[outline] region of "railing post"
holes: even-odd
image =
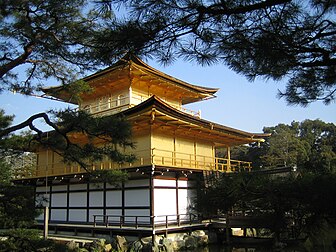
[[[93,215],[94,219],[94,227],[96,227],[96,215]]]
[[[135,216],[135,228],[138,229],[138,216]]]
[[[108,226],[108,215],[104,215],[104,221],[107,228]]]
[[[154,148],[152,148],[151,151],[151,163],[154,164]]]
[[[120,216],[120,221],[119,225],[120,223],[120,228],[124,227],[123,226],[123,223],[124,219],[123,221],[123,216]]]
[[[168,227],[168,215],[166,215],[165,218],[165,225],[167,229]]]
[[[150,222],[152,223],[150,223],[152,227],[153,231],[155,228],[155,221],[154,223],[155,219],[155,216],[150,216]]]

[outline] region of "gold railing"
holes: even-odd
[[[126,96],[122,97],[124,98],[109,100],[105,102],[99,102],[99,104],[90,104],[81,108],[83,110],[90,114],[94,115],[105,116],[115,114],[125,110],[133,107],[148,99],[149,98],[141,98],[134,96],[133,96],[130,101],[130,97]],[[185,108],[181,106],[173,105],[175,104],[167,103],[171,106],[178,110],[196,117],[201,118],[201,111],[196,112],[190,109]]]
[[[248,162],[236,160],[231,160],[223,158],[213,157],[201,155],[197,155],[152,148],[154,149],[137,151],[134,153],[137,157],[136,161],[132,163],[127,163],[119,164],[106,159],[106,160],[92,164],[90,170],[120,169],[124,169],[145,166],[152,165],[195,170],[217,171],[224,172],[230,172],[246,170],[251,170],[251,162]],[[52,163],[41,165],[37,165],[35,170],[28,173],[30,174],[16,174],[17,179],[32,177],[59,176],[72,174],[85,173],[86,171],[78,165],[68,165],[62,162],[58,162],[56,163]]]
[[[156,165],[169,166],[181,168],[192,169],[207,170],[211,170],[224,172],[228,172],[244,170],[250,170],[252,166],[251,162],[242,161],[238,160],[231,160],[223,158],[200,155],[189,154],[180,152],[175,152],[158,149],[152,148],[151,153],[152,163]]]

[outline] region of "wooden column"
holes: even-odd
[[[44,238],[45,240],[48,239],[48,233],[49,217],[49,207],[47,206],[45,206],[44,211]]]
[[[227,163],[228,161],[227,166],[227,170],[230,171],[231,171],[231,159],[230,146],[227,146]]]

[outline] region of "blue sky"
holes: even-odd
[[[157,69],[170,75],[192,84],[210,87],[220,88],[217,94],[217,98],[188,105],[186,107],[196,111],[200,109],[202,113],[202,118],[227,126],[250,132],[262,132],[263,126],[274,126],[280,123],[290,124],[293,121],[302,121],[306,119],[321,119],[322,121],[336,123],[336,104],[335,102],[327,106],[320,102],[315,102],[304,108],[299,106],[288,106],[285,100],[276,98],[278,88],[283,91],[285,86],[285,81],[281,81],[276,83],[271,81],[265,81],[261,79],[251,82],[242,76],[238,75],[223,65],[216,65],[205,67],[200,66],[194,63],[178,61],[167,67],[164,67],[154,61],[149,61],[148,64]],[[19,94],[14,94],[7,92],[3,92],[0,96],[0,108],[4,109],[7,114],[15,114],[16,116],[14,123],[19,123],[26,119],[32,114],[49,110],[68,107],[68,104],[34,97],[26,97]],[[53,86],[59,83],[49,83]]]

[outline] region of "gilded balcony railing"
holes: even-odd
[[[224,158],[214,157],[202,155],[197,155],[154,148],[149,150],[139,150],[134,153],[137,157],[137,160],[132,163],[116,163],[106,159],[106,160],[92,164],[89,170],[124,169],[151,165],[193,170],[208,171],[232,172],[236,171],[249,170],[251,169],[251,162],[247,162],[238,160],[232,160]],[[31,170],[26,174],[21,173],[15,175],[16,179],[32,177],[60,176],[73,174],[86,173],[86,171],[78,165],[68,165],[61,162],[51,163],[41,165],[37,165],[35,170]]]
[[[139,104],[149,98],[150,97],[144,98],[145,97],[140,98],[135,96],[131,97],[131,98],[127,96],[123,96],[122,98],[113,99],[109,99],[106,101],[96,103],[87,105],[81,108],[83,110],[90,114],[102,116],[106,116],[118,113],[127,109],[135,106]],[[201,118],[201,111],[196,111],[198,112],[170,103],[168,104],[176,109],[188,114],[196,117]]]

